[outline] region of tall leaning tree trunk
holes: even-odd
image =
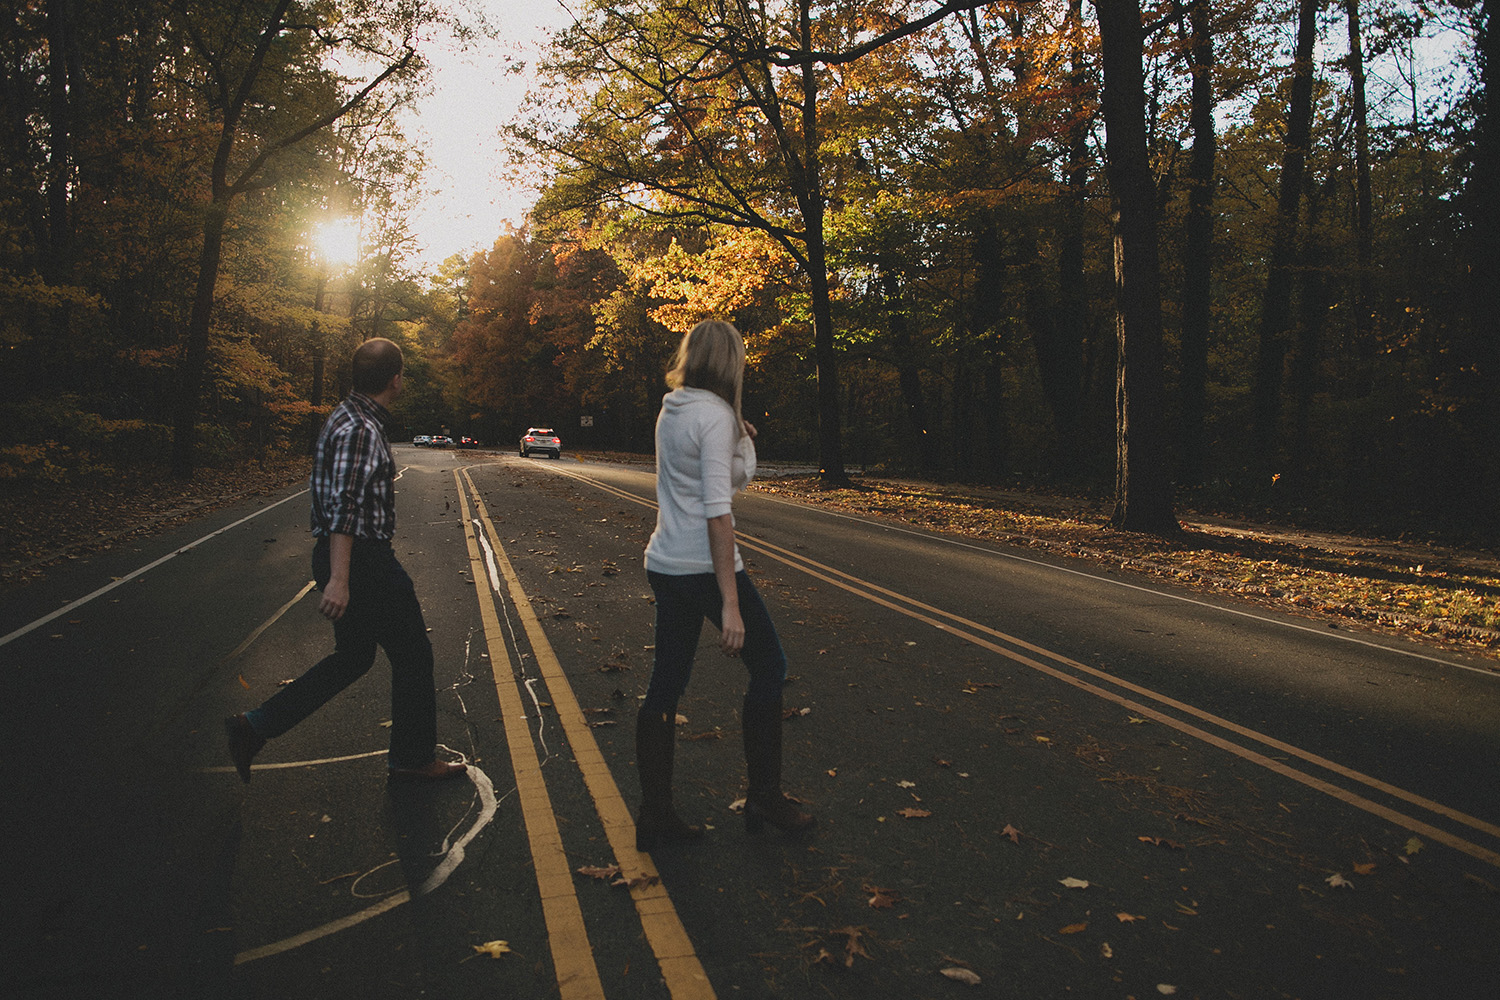
[[[1257,365],[1252,392],[1251,455],[1258,488],[1264,488],[1276,454],[1282,394],[1283,372],[1292,322],[1293,274],[1297,256],[1298,220],[1308,151],[1310,146],[1317,18],[1323,0],[1299,0],[1299,19],[1286,138],[1279,180],[1278,202],[1260,323]]]
[[[801,122],[803,140],[802,183],[798,198],[805,229],[811,304],[814,332],[814,355],[817,372],[817,386],[820,477],[824,483],[834,485],[846,482],[843,455],[838,360],[834,343],[831,295],[828,278],[825,224],[826,198],[822,188],[820,149],[821,137],[816,66],[810,55],[801,68],[802,95]],[[814,52],[811,4],[805,0],[800,6],[799,29],[804,53]]]
[[[1188,10],[1191,38],[1189,61],[1191,69],[1190,124],[1193,142],[1189,166],[1188,197],[1183,264],[1184,277],[1180,364],[1182,419],[1181,477],[1184,484],[1202,482],[1207,460],[1206,425],[1207,356],[1212,324],[1211,300],[1216,148],[1214,56],[1209,0],[1193,0]]]
[[[1169,535],[1180,530],[1175,517],[1172,477],[1165,438],[1163,344],[1155,189],[1147,153],[1146,102],[1142,61],[1143,31],[1139,0],[1096,0],[1103,60],[1103,108],[1106,131],[1106,167],[1112,195],[1118,351],[1116,405],[1116,501],[1110,522],[1120,529]]]
[[[1353,356],[1356,360],[1354,394],[1363,397],[1372,391],[1372,365],[1375,354],[1373,338],[1373,215],[1366,80],[1362,40],[1360,0],[1347,0],[1349,48],[1349,67],[1355,150],[1355,230],[1356,248],[1353,321]]]

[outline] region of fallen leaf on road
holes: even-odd
[[[1072,877],[1068,877],[1058,881],[1067,888],[1085,889],[1091,884],[1087,881]]]
[[[632,878],[619,877],[610,883],[613,887],[619,887],[636,888],[634,887],[657,884],[658,878],[657,874],[648,873]]]
[[[1183,849],[1183,845],[1165,838],[1141,835],[1137,837],[1139,841],[1144,842],[1174,850],[1179,850]]]
[[[932,813],[926,810],[908,807],[896,811],[898,814],[910,819],[931,817]]]
[[[1370,875],[1376,868],[1376,863],[1353,863],[1353,869],[1357,874],[1364,875]]]
[[[865,885],[864,890],[872,894],[868,900],[868,905],[872,908],[881,909],[892,908],[901,898],[898,893],[876,886]]]
[[[1413,855],[1421,851],[1424,845],[1422,841],[1416,837],[1410,837],[1405,845],[1405,853],[1408,855]]]
[[[689,720],[688,717],[678,712],[675,717],[675,724],[678,726],[684,726],[689,724]]]
[[[611,865],[602,867],[596,866],[584,866],[577,869],[577,873],[590,877],[598,879],[608,879],[620,873],[620,868],[616,865]]]
[[[1128,716],[1128,722],[1131,724],[1147,724],[1149,720],[1134,716]]]
[[[1177,986],[1166,984],[1159,984],[1155,987],[1159,993],[1165,995],[1174,995],[1177,991]]]
[[[1013,843],[1018,843],[1019,839],[1020,831],[1008,823],[1002,830],[1001,833],[1004,836],[1009,837]]]
[[[1133,915],[1126,912],[1120,912],[1115,915],[1121,923],[1126,923],[1147,919],[1143,916]]]
[[[939,970],[942,975],[952,980],[970,985],[979,985],[982,981],[980,977],[971,970],[958,967],[950,967]]]
[[[476,953],[489,955],[489,957],[497,959],[512,952],[507,941],[502,940],[494,940],[481,945],[472,946]]]
[[[1079,933],[1087,929],[1087,922],[1081,922],[1068,925],[1059,929],[1058,934],[1069,935]]]
[[[1051,742],[1049,737],[1037,735],[1033,738],[1038,742],[1045,743],[1049,743]]]
[[[915,782],[904,780],[897,783],[898,787],[905,789],[916,787]]]
[[[1331,886],[1337,888],[1341,887],[1352,888],[1353,884],[1338,873],[1336,873],[1324,880]]]
[[[624,664],[607,660],[605,663],[601,664],[598,670],[603,673],[628,671],[632,668]]]
[[[865,950],[859,939],[863,936],[863,930],[852,926],[848,926],[836,929],[832,933],[843,935],[847,938],[845,949],[845,966],[852,968],[856,955],[870,960],[871,957]]]
[[[1108,942],[1102,942],[1100,948],[1101,957],[1108,959],[1113,958],[1114,953]]]

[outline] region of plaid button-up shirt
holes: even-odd
[[[394,463],[382,429],[389,412],[365,394],[353,392],[331,413],[319,434],[310,481],[312,530],[315,535],[344,534],[362,539],[391,540],[396,521],[393,491]]]

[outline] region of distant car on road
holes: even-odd
[[[429,446],[443,448],[453,447],[454,443],[452,438],[446,435],[432,435]]]
[[[426,447],[431,445],[432,439],[430,435],[417,435],[412,439],[412,444],[417,447]]]
[[[458,440],[457,447],[463,449],[470,449],[480,447],[480,441],[469,436],[461,436]]]
[[[523,457],[529,457],[534,453],[541,453],[546,454],[555,459],[560,458],[562,443],[560,437],[550,428],[531,427],[527,430],[520,440],[519,445],[519,456]]]

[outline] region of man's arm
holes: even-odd
[[[318,611],[329,619],[335,622],[344,615],[349,602],[349,575],[353,543],[353,535],[334,533],[330,535],[330,552],[331,572],[329,582],[323,589]]]

